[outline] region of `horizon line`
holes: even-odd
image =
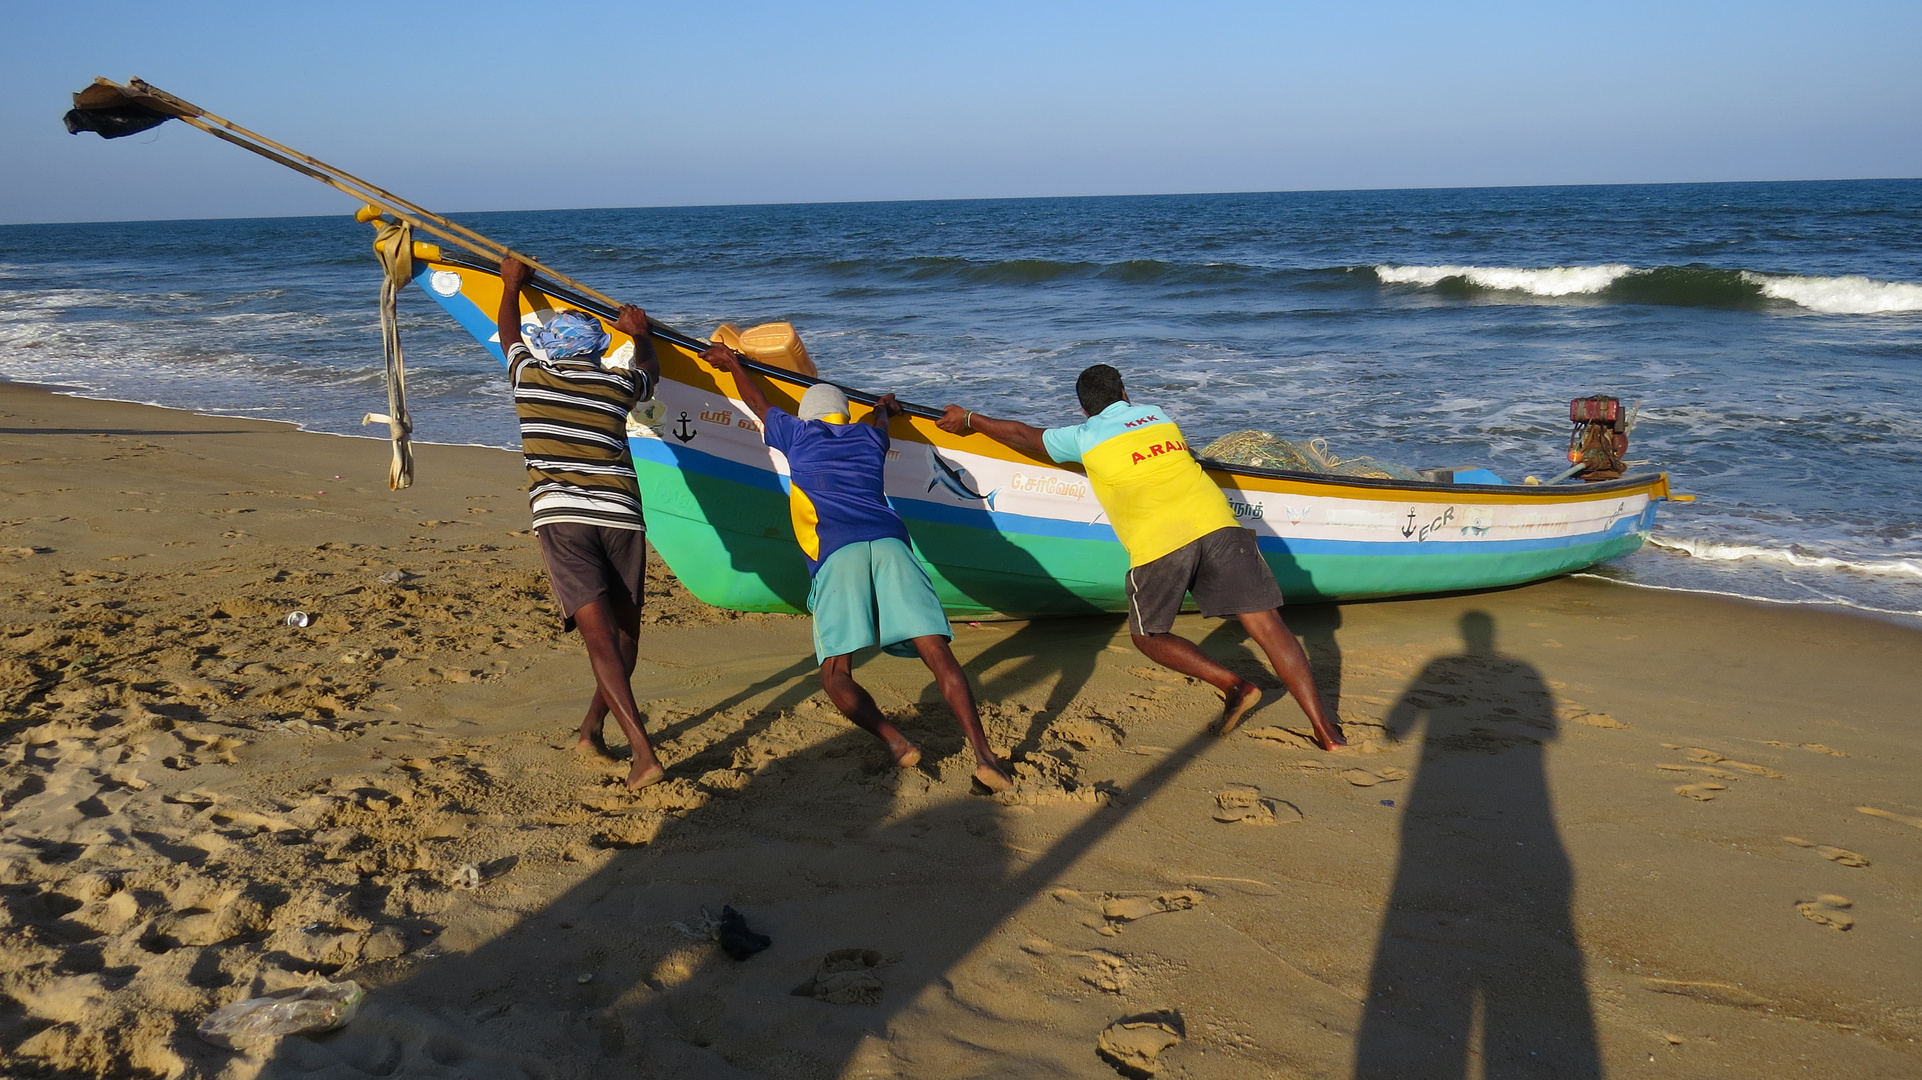
[[[545,213],[642,210],[667,210],[992,202],[1021,202],[1105,199],[1416,192],[1464,192],[1586,188],[1685,187],[1781,184],[1907,182],[1922,181],[1922,177],[1887,176],[1881,177],[1813,178],[1754,180],[1670,181],[1638,181],[1599,183],[1496,184],[1416,187],[1297,188],[1235,191],[1188,191],[1054,195],[871,199],[837,199],[725,203],[668,203],[620,206],[529,207],[505,209],[436,211],[444,215]],[[333,218],[337,214],[261,214],[218,217],[140,218],[102,218],[60,221],[0,222],[0,228],[102,224],[152,224],[194,222],[298,220]]]

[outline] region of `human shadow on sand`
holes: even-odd
[[[263,1077],[580,1077],[617,1075],[736,1078],[857,1075],[886,1050],[895,1019],[955,994],[949,977],[962,963],[1214,742],[1197,715],[1195,735],[1116,789],[1108,806],[1089,806],[1039,852],[1011,848],[1006,831],[1030,812],[980,796],[958,797],[973,766],[961,753],[911,772],[889,769],[876,741],[849,725],[820,739],[821,723],[842,723],[807,705],[786,717],[762,710],[726,735],[721,722],[684,734],[678,757],[670,746],[670,782],[634,799],[635,809],[602,809],[615,851],[589,854],[600,866],[538,909],[514,909],[512,876],[472,894],[481,907],[497,905],[498,935],[435,954],[431,949],[353,973],[373,987],[361,1016],[338,1034],[284,1040],[264,1066]],[[1111,635],[1092,622],[1065,645],[1058,635],[1020,630],[986,651],[984,702],[1058,676],[1048,701],[1078,693]],[[825,956],[847,952],[874,960],[883,991],[853,1007],[795,994],[817,976]],[[701,933],[700,913],[735,905],[775,945],[744,962],[729,960]],[[925,708],[903,728],[925,746],[953,726],[951,718]],[[1022,1027],[1028,1019],[969,1014],[971,1025]],[[645,817],[657,827],[650,835],[621,834],[622,822]],[[794,691],[777,676],[767,688],[783,701]],[[555,854],[529,850],[527,865],[551,864]],[[1095,1028],[1081,1053],[1092,1064]]]
[[[1560,838],[1544,769],[1545,745],[1557,736],[1554,702],[1540,674],[1528,663],[1496,651],[1494,619],[1474,610],[1459,621],[1465,651],[1433,659],[1393,706],[1386,722],[1398,739],[1422,733],[1422,755],[1403,810],[1399,863],[1370,978],[1356,1053],[1357,1080],[1554,1078],[1564,1080],[1600,1077],[1600,1065],[1582,955],[1571,920],[1572,871]]]

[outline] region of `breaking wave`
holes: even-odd
[[[1892,577],[1922,579],[1922,560],[1912,559],[1877,560],[1869,559],[1847,559],[1811,554],[1793,549],[1777,549],[1748,545],[1682,538],[1654,536],[1648,542],[1652,546],[1696,559],[1723,562],[1758,562],[1802,569],[1829,570]]]
[[[1606,301],[1695,307],[1764,308],[1780,302],[1822,314],[1890,314],[1922,311],[1922,284],[1876,280],[1861,275],[1817,276],[1766,273],[1695,266],[1634,267],[1625,264],[1532,268],[1455,265],[1377,265],[1371,269],[1382,284],[1409,284],[1463,296],[1489,292],[1511,292],[1546,298],[1589,296]]]

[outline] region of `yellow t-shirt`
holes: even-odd
[[[1154,561],[1218,529],[1239,525],[1221,490],[1205,474],[1188,449],[1180,429],[1157,408],[1120,401],[1075,427],[1047,429],[1043,446],[1056,462],[1082,462],[1096,495],[1135,567]]]

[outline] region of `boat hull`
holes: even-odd
[[[1633,551],[1645,541],[1668,490],[1665,473],[1599,484],[1549,488],[1402,483],[1209,465],[1242,524],[1253,531],[1289,602],[1400,596],[1509,586],[1573,572]],[[978,434],[955,436],[937,429],[931,409],[914,407],[893,421],[884,485],[950,615],[1030,617],[1124,611],[1127,558],[1082,473],[1002,446]],[[663,374],[647,424],[630,420],[629,435],[651,543],[688,590],[708,604],[741,611],[804,611],[809,579],[788,515],[786,461],[766,446],[730,378],[696,359],[698,343],[663,328],[653,337]],[[436,256],[418,261],[416,282],[503,362],[491,314],[499,302],[500,283],[489,267]],[[791,409],[814,379],[757,365],[770,402]],[[533,295],[529,318],[572,307],[607,316],[597,303],[557,290]],[[857,419],[873,398],[851,391]]]

